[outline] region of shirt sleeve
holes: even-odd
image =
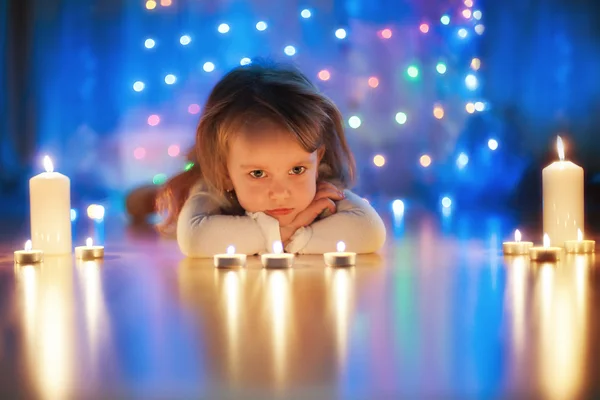
[[[336,213],[313,223],[309,226],[298,229],[292,237],[286,247],[287,252],[301,254],[320,254],[330,251],[336,251],[337,242],[342,241],[346,244],[346,250],[358,253],[371,253],[379,250],[384,244],[386,237],[386,228],[381,218],[368,202],[364,199],[348,190],[344,190],[346,198],[336,203],[337,209]]]
[[[219,205],[206,193],[195,193],[188,198],[179,215],[177,225],[177,240],[180,250],[185,256],[193,258],[209,257],[219,253],[225,253],[228,246],[234,245],[237,253],[252,255],[262,253],[272,246],[273,241],[280,240],[279,224],[277,220],[261,212],[238,216],[222,215]]]

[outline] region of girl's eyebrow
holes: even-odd
[[[270,168],[267,167],[262,165],[256,164],[244,164],[240,165],[241,170],[242,169],[262,170],[266,170]],[[304,159],[297,162],[291,164],[292,168],[293,166],[304,165],[309,164],[313,162],[312,160],[308,159]]]
[[[240,168],[245,169],[250,169],[263,170],[267,169],[266,167],[258,165],[240,165]]]

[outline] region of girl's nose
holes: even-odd
[[[274,183],[271,187],[269,193],[270,198],[273,200],[278,201],[282,201],[287,200],[290,196],[290,192],[286,185],[285,185],[278,183]]]

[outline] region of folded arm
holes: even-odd
[[[371,253],[377,251],[383,246],[386,236],[386,230],[382,219],[367,201],[347,189],[345,193],[346,199],[336,202],[337,208],[336,213],[313,223],[307,227],[299,228],[286,247],[286,251],[293,253],[306,254],[320,254],[330,251],[335,251],[337,242],[342,240],[346,245],[347,250],[359,253]]]
[[[240,216],[222,215],[219,206],[205,193],[192,194],[186,202],[178,218],[177,229],[177,241],[181,251],[185,256],[195,258],[210,257],[218,253],[225,253],[228,246],[233,245],[238,253],[251,255],[264,252],[274,240],[279,240],[279,226],[276,220],[262,213],[256,213],[249,216]]]

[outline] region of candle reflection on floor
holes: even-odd
[[[101,350],[108,347],[109,337],[111,330],[109,317],[108,318],[102,285],[102,260],[85,261],[77,259],[76,268],[79,280],[79,288],[81,288],[81,301],[84,306],[84,317],[87,336],[87,344],[90,369],[89,373],[96,376],[101,374],[99,357]]]
[[[547,398],[556,399],[577,398],[579,389],[581,384],[585,351],[583,344],[586,336],[587,323],[585,310],[581,310],[585,303],[580,303],[578,299],[582,286],[577,284],[577,271],[583,267],[566,262],[557,266],[548,264],[542,266],[539,272],[539,288],[538,297],[541,309],[539,327],[538,345],[540,382]]]
[[[240,338],[242,327],[241,319],[243,318],[241,311],[243,292],[242,294],[246,276],[246,269],[232,270],[224,270],[215,268],[214,273],[219,291],[222,295],[222,301],[224,302],[225,320],[226,325],[225,332],[227,338],[226,342],[227,366],[227,374],[229,381],[234,383],[239,381],[241,361],[240,358],[241,351],[240,346]]]
[[[288,369],[288,346],[290,342],[293,343],[295,330],[293,324],[293,307],[291,299],[291,282],[293,274],[293,270],[265,270],[261,271],[267,282],[266,310],[270,318],[270,322],[272,326],[272,346],[273,368],[275,388],[279,390],[283,389],[286,385]]]
[[[73,364],[75,347],[73,344],[74,304],[72,272],[72,259],[70,255],[45,257],[44,263],[36,267],[28,266],[15,267],[18,283],[22,286],[20,292],[24,309],[22,323],[26,338],[25,344],[27,357],[27,366],[28,374],[35,384],[37,392],[47,398],[68,398],[71,394],[72,388]]]
[[[23,310],[22,315],[22,321],[25,338],[25,348],[30,349],[35,348],[34,339],[35,341],[36,325],[35,321],[38,293],[39,277],[42,264],[32,265],[21,265],[15,264],[15,273],[17,284],[17,292],[22,302],[21,309]]]
[[[526,309],[528,282],[528,269],[529,263],[527,258],[523,256],[517,256],[513,257],[504,257],[508,261],[509,277],[510,284],[509,287],[510,292],[508,297],[511,299],[510,308],[512,315],[512,331],[514,346],[514,356],[518,358],[521,355],[526,343],[525,344]]]
[[[350,326],[350,318],[353,313],[354,299],[354,289],[355,267],[347,268],[331,268],[329,267],[325,269],[326,284],[329,301],[330,312],[334,321],[335,331],[335,339],[337,358],[337,364],[338,374],[343,374],[346,368]]]
[[[585,302],[587,295],[588,270],[595,264],[595,254],[583,254],[581,255],[567,255],[568,260],[574,259],[577,301],[577,310],[580,314],[584,312]]]

